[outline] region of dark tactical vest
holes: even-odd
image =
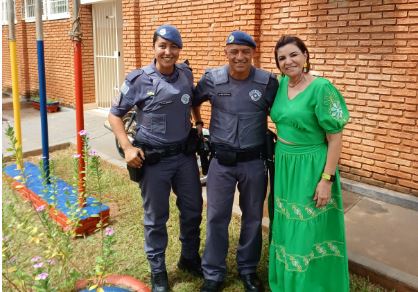
[[[270,77],[270,73],[256,68],[252,68],[254,71],[249,79],[245,81],[239,81],[229,78],[227,66],[222,67],[210,70],[214,84],[214,95],[211,100],[212,108],[210,127],[211,142],[217,144],[223,144],[236,149],[245,149],[263,145],[267,128],[267,118],[268,110],[270,106],[264,97],[267,85]]]
[[[143,67],[143,71],[152,82],[152,87],[146,93],[147,97],[143,103],[137,107],[137,129],[136,140],[152,146],[164,146],[177,143],[184,141],[187,137],[191,128],[191,109],[193,82],[191,70],[184,64],[176,64],[178,75],[178,79],[171,83],[161,78],[152,66]]]

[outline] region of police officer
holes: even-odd
[[[267,129],[267,115],[275,97],[278,86],[277,78],[273,74],[251,66],[256,44],[250,35],[241,31],[233,31],[227,38],[225,52],[229,64],[219,68],[207,70],[196,87],[193,103],[196,119],[200,121],[200,104],[208,99],[211,104],[210,134],[214,155],[209,168],[207,180],[207,232],[206,243],[202,261],[202,266],[205,280],[200,291],[220,291],[226,272],[226,257],[228,249],[228,226],[230,222],[235,190],[237,186],[240,193],[239,204],[242,212],[239,245],[237,249],[237,265],[239,274],[246,291],[261,291],[262,285],[256,274],[256,269],[260,259],[262,243],[261,225],[263,214],[263,204],[266,192],[267,178],[266,174],[264,142]]]
[[[168,283],[165,260],[165,252],[167,245],[167,236],[166,223],[169,217],[169,195],[172,188],[177,197],[176,203],[180,212],[180,239],[182,246],[178,267],[195,275],[202,275],[200,257],[198,253],[200,242],[200,229],[202,206],[202,199],[198,168],[195,155],[187,151],[186,143],[191,127],[191,107],[193,91],[193,75],[191,69],[185,64],[176,64],[182,47],[182,41],[179,31],[172,25],[162,25],[154,32],[153,47],[155,58],[151,64],[128,74],[120,90],[121,94],[119,100],[114,101],[108,118],[113,131],[125,154],[125,159],[128,165],[141,171],[140,185],[144,208],[145,250],[151,269],[152,291],[168,291],[169,287]],[[137,108],[137,131],[135,139],[135,147],[130,143],[124,129],[122,118],[135,104]]]

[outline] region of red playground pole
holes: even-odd
[[[74,69],[75,87],[76,109],[77,152],[79,155],[79,178],[78,182],[79,198],[79,203],[82,208],[85,204],[85,162],[83,156],[83,140],[80,134],[80,131],[84,130],[83,96],[82,77],[82,63],[81,40],[80,20],[79,16],[80,0],[74,0],[73,7],[73,25],[71,33],[70,33],[73,41],[74,53]]]

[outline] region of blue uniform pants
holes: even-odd
[[[169,217],[169,196],[172,188],[177,198],[176,203],[180,213],[180,240],[182,244],[181,255],[190,259],[198,256],[200,241],[200,226],[203,200],[202,199],[201,188],[197,163],[194,155],[187,156],[183,154],[173,156],[164,158],[157,164],[144,166],[144,173],[140,182],[141,194],[143,199],[144,221],[145,251],[150,264],[152,273],[158,273],[166,270],[165,259],[165,252],[168,242],[166,223]]]
[[[263,161],[258,159],[246,162],[240,162],[235,166],[224,166],[219,164],[215,157],[211,162],[208,173],[207,188],[207,228],[206,243],[202,261],[202,266],[205,279],[220,281],[224,280],[226,272],[226,258],[228,250],[228,226],[231,219],[235,190],[237,186],[240,193],[239,200],[239,204],[242,212],[240,237],[237,249],[237,265],[239,274],[249,274],[255,272],[261,256],[262,240],[262,233],[261,226],[263,214],[263,206],[266,193],[267,179],[266,167]]]

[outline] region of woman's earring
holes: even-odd
[[[303,72],[306,73],[309,71],[308,68],[308,64],[309,63],[305,62],[303,68]]]

